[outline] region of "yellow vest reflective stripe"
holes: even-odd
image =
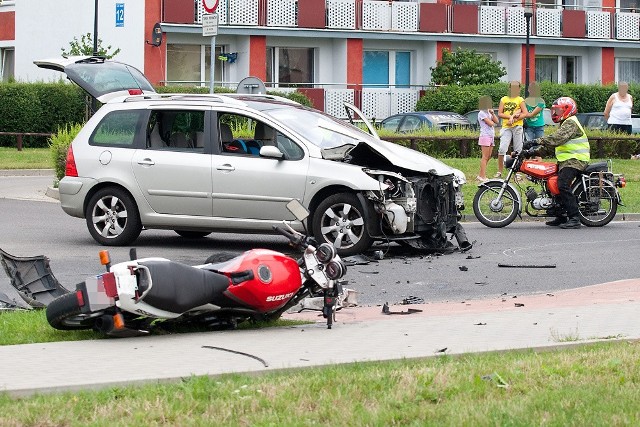
[[[561,162],[571,159],[575,159],[587,162],[590,160],[590,146],[585,131],[575,116],[571,116],[566,120],[573,120],[581,131],[581,136],[574,138],[555,148],[555,154],[558,161]]]

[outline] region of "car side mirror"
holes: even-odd
[[[263,157],[282,159],[284,158],[284,154],[282,152],[278,147],[274,146],[262,146],[260,149],[260,156]]]
[[[297,199],[293,199],[285,205],[289,211],[295,216],[297,220],[302,221],[309,216],[309,212]]]

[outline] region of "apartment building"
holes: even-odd
[[[342,116],[342,101],[347,100],[361,106],[368,116],[382,118],[394,113],[413,109],[420,93],[430,82],[430,69],[440,57],[442,49],[471,48],[502,62],[508,71],[504,79],[525,81],[527,47],[529,51],[529,80],[584,83],[640,81],[640,15],[639,0],[540,0],[536,1],[454,0],[219,0],[217,11],[219,22],[214,58],[215,84],[234,88],[242,78],[251,75],[261,78],[270,87],[283,91],[299,89],[312,98],[315,106],[337,116]],[[97,3],[98,37],[104,45],[122,49],[115,59],[137,66],[155,84],[209,85],[212,37],[204,37],[202,29],[203,0],[0,0],[0,65],[3,79],[13,78],[24,81],[60,79],[60,75],[34,67],[33,59],[59,56],[73,38],[93,31]],[[152,44],[153,30],[157,23],[161,28],[162,42],[158,47]],[[527,21],[530,38],[527,46]]]

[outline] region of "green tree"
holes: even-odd
[[[501,62],[492,60],[488,55],[479,53],[473,50],[458,48],[454,53],[446,48],[442,50],[442,59],[438,61],[435,67],[430,67],[431,73],[431,84],[436,85],[472,85],[497,83],[502,76],[506,75],[506,71]]]
[[[65,56],[88,56],[93,55],[93,38],[90,32],[81,36],[80,40],[76,37],[70,42],[70,46],[68,51],[61,47],[62,55]],[[98,47],[97,51],[99,56],[103,56],[110,59],[116,56],[121,50],[120,48],[113,50],[111,45],[107,46],[106,48],[102,46],[102,40],[98,38]]]

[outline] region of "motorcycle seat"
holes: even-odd
[[[582,172],[587,175],[592,173],[595,172],[604,172],[608,171],[608,166],[607,162],[598,162],[596,163],[590,164],[585,168],[586,169]]]
[[[172,261],[146,261],[140,263],[149,269],[152,280],[152,288],[144,298],[144,302],[157,308],[174,313],[183,313],[196,307],[211,303],[218,305],[229,301],[223,294],[231,282],[222,274],[190,266]],[[140,294],[146,290],[145,284],[141,283]]]

